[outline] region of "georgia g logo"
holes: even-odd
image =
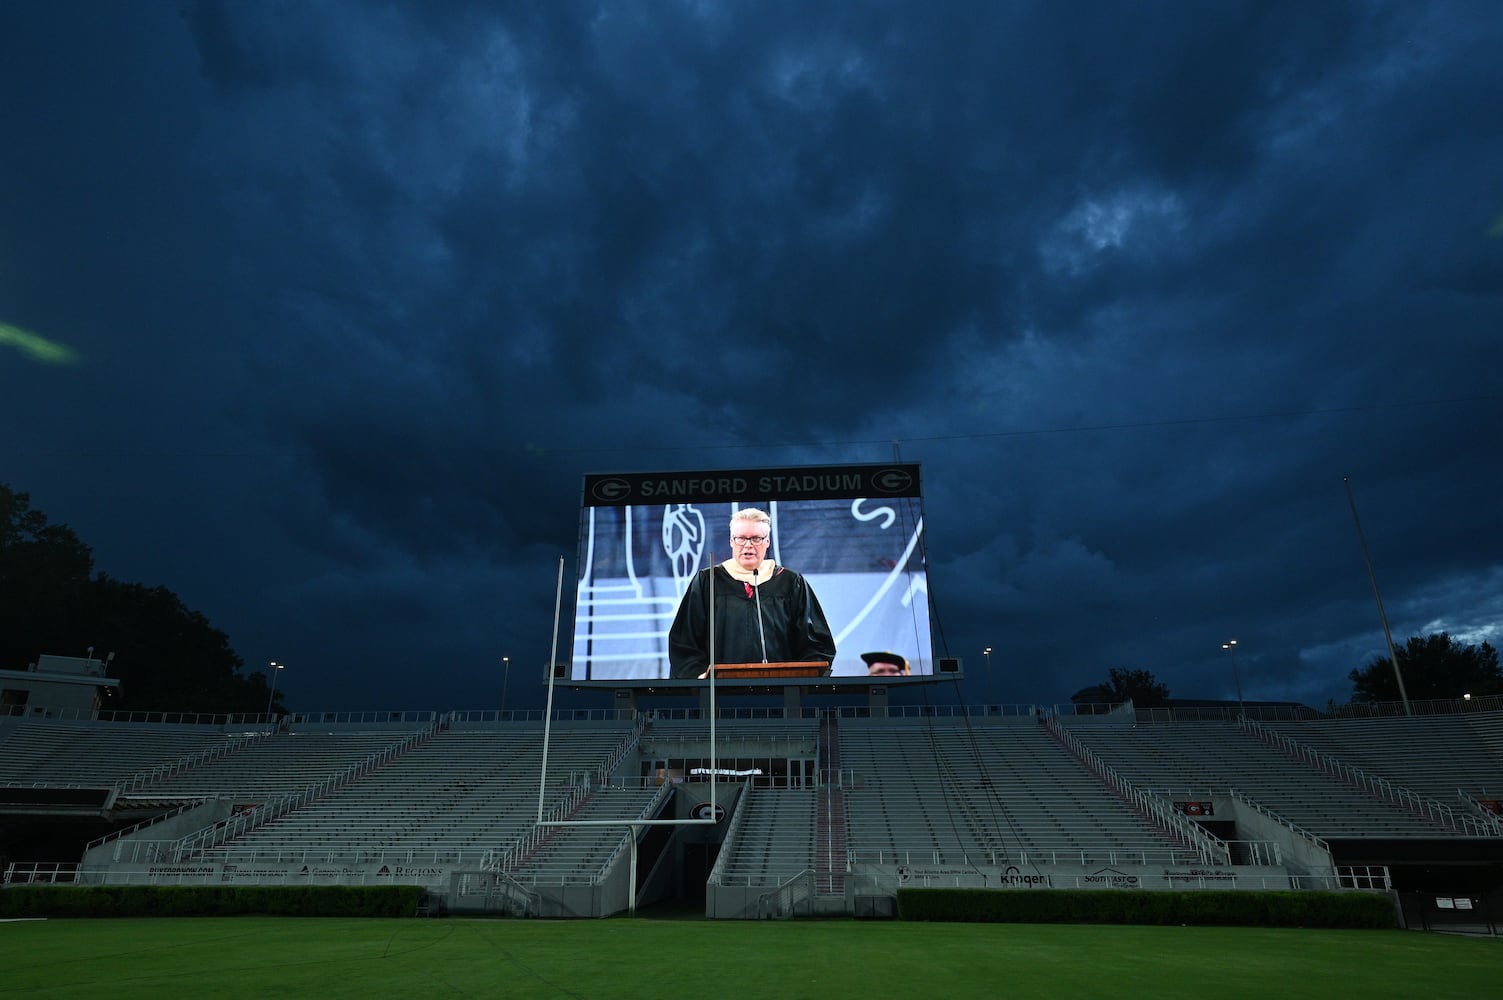
[[[616,503],[631,493],[631,486],[626,480],[618,477],[607,477],[596,481],[593,485],[591,491],[595,499],[608,503]]]
[[[907,471],[900,468],[880,470],[872,475],[872,483],[875,489],[888,494],[903,494],[912,487],[912,477]]]
[[[726,812],[723,806],[716,803],[704,802],[693,807],[690,814],[693,819],[700,820],[712,820],[717,823],[724,819]]]

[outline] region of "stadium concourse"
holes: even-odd
[[[702,902],[707,917],[744,918],[810,914],[892,916],[899,887],[1212,889],[1340,889],[1399,893],[1409,924],[1496,932],[1503,878],[1503,706],[1490,701],[1414,705],[1415,715],[1381,705],[1343,716],[1254,706],[1140,711],[1131,706],[721,708],[713,730],[700,708],[557,712],[547,725],[537,712],[295,714],[277,717],[128,716],[27,707],[0,718],[0,843],[6,885],[41,881],[83,884],[422,884],[435,912],[491,912],[550,917],[600,917],[669,900]]]

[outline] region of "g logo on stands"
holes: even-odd
[[[898,494],[910,489],[912,485],[912,477],[908,472],[902,469],[885,469],[874,473],[871,480],[874,487],[882,492]]]
[[[624,479],[611,477],[598,480],[593,484],[592,493],[595,499],[606,502],[615,502],[629,495],[631,491],[631,485]]]
[[[693,819],[700,820],[712,820],[717,823],[724,819],[726,812],[723,806],[716,803],[705,802],[694,806],[690,814]]]

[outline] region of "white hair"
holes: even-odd
[[[736,522],[741,521],[753,522],[765,525],[770,532],[771,518],[766,512],[754,507],[740,509],[734,513],[730,521],[730,525],[732,532]]]

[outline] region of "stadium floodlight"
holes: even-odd
[[[272,709],[272,703],[276,692],[278,675],[285,665],[272,660],[269,665],[273,668],[271,672],[271,681],[266,711],[266,715],[270,717]]]
[[[1406,715],[1413,714],[1391,634],[1391,630],[1379,589],[1370,554],[1358,513],[1349,477],[1343,477],[1352,515],[1374,596],[1401,701]]]
[[[985,660],[987,689],[987,699],[988,703],[995,703],[995,697],[994,686],[992,682],[991,663],[991,655],[993,651],[992,647],[988,646],[983,649],[983,655]]]
[[[1222,648],[1228,651],[1231,658],[1234,681],[1239,707],[1239,715],[1245,716],[1245,706],[1244,702],[1237,656],[1237,640],[1233,638],[1222,644]]]
[[[710,795],[707,809],[701,817],[684,819],[651,819],[544,820],[546,795],[547,767],[551,742],[551,726],[557,670],[548,670],[548,688],[544,721],[544,736],[540,771],[536,827],[585,827],[616,826],[629,828],[629,844],[628,913],[635,915],[638,856],[638,834],[641,828],[655,826],[714,826],[725,813],[718,801],[717,779],[719,772],[716,726],[717,713],[714,615],[712,606],[710,617],[709,648],[711,652],[708,672],[710,729]],[[565,563],[561,556],[559,561],[552,646],[549,663],[557,663],[557,658]]]

